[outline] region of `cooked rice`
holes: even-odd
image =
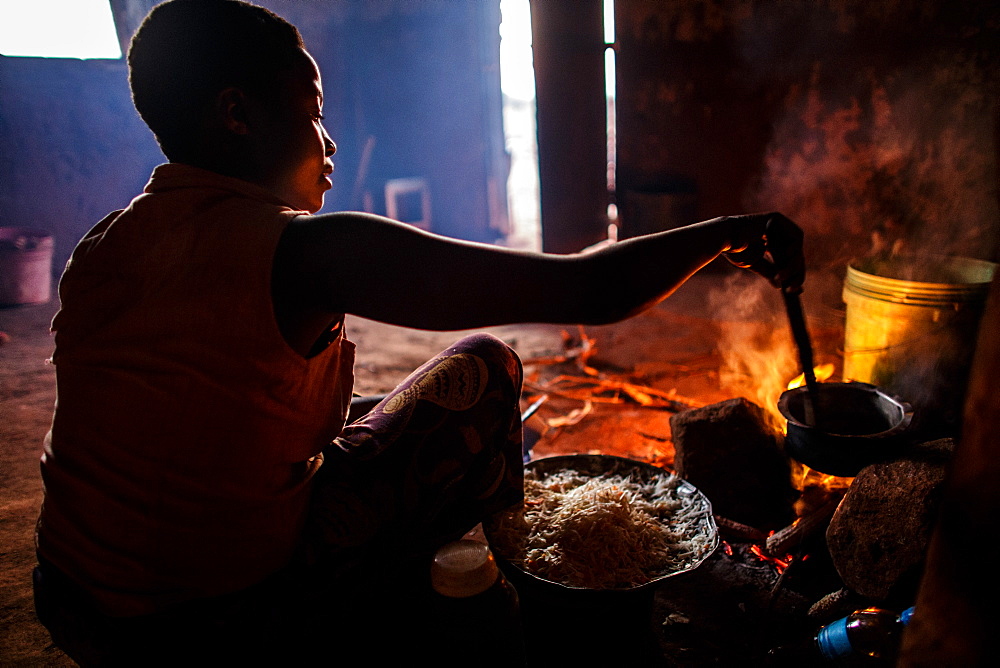
[[[528,470],[525,477],[525,503],[523,508],[500,519],[491,535],[491,543],[498,554],[531,574],[569,586],[592,589],[619,589],[642,585],[656,578],[690,567],[712,547],[713,537],[706,529],[706,510],[698,495],[678,493],[680,479],[666,471],[650,480],[643,480],[630,475],[605,474],[597,477],[571,470],[543,474]]]

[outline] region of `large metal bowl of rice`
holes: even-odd
[[[581,454],[545,457],[525,464],[525,504],[484,523],[484,533],[500,563],[514,569],[517,575],[563,590],[575,590],[619,592],[645,590],[667,578],[694,570],[717,549],[720,541],[710,502],[697,488],[668,470],[643,462],[614,456]]]

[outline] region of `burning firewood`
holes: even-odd
[[[796,520],[786,527],[770,535],[766,541],[765,551],[769,555],[777,557],[785,555],[800,544],[811,535],[827,526],[828,521],[832,516],[839,504],[842,496],[836,495],[818,508]]]
[[[748,542],[761,543],[767,540],[767,535],[761,530],[717,514],[713,516],[721,533],[729,537]]]

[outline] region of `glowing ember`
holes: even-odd
[[[750,552],[763,561],[773,564],[779,574],[783,571],[790,565],[794,558],[791,554],[787,555],[781,558],[773,557],[766,554],[761,546],[755,544],[750,547]]]

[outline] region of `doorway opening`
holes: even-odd
[[[510,156],[510,171],[508,179],[508,204],[511,231],[504,243],[512,247],[536,251],[541,249],[540,191],[536,123],[535,88],[529,0],[500,0],[501,17],[500,32],[500,63],[504,129],[506,150]],[[616,167],[616,98],[614,0],[603,0],[603,28],[607,147],[608,239],[617,240],[618,208],[615,199]]]
[[[618,226],[618,207],[616,201],[616,165],[617,161],[616,148],[616,43],[614,13],[614,0],[603,0],[604,60],[606,115],[607,148],[608,236],[610,240],[617,240]]]
[[[536,251],[541,249],[541,226],[536,124],[535,89],[531,40],[530,0],[501,0],[500,49],[501,88],[503,103],[503,119],[506,149],[510,157],[510,168],[507,187],[510,231],[504,243],[510,247]]]

